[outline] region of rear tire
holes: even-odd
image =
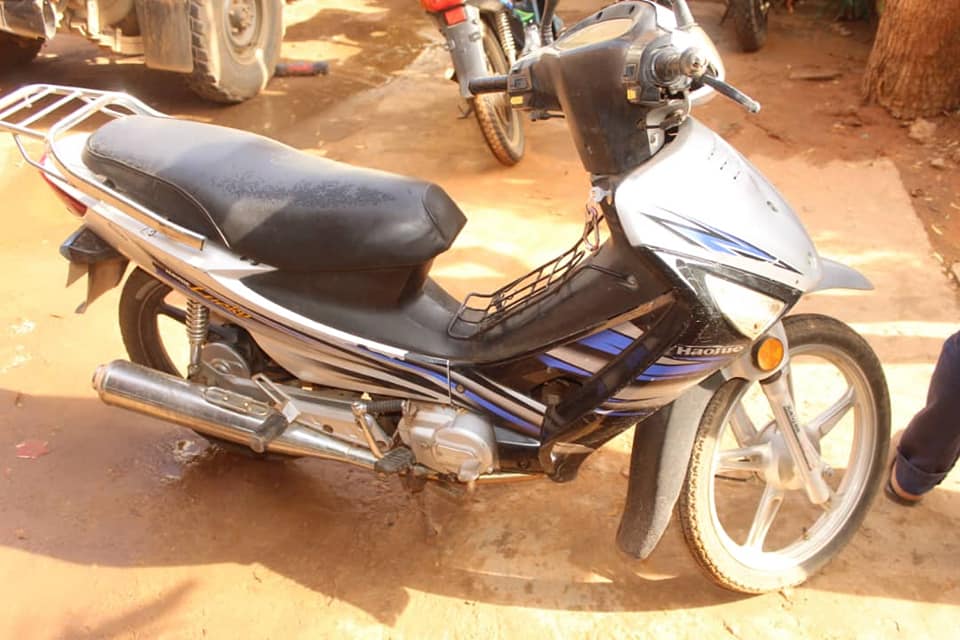
[[[747,409],[748,390],[753,385],[742,379],[731,379],[716,392],[702,416],[686,478],[678,505],[679,520],[688,548],[704,572],[722,587],[744,593],[762,593],[800,584],[830,561],[855,535],[884,479],[890,428],[889,395],[880,362],[868,344],[847,325],[826,316],[809,314],[787,317],[784,322],[792,363],[796,357],[826,362],[835,367],[848,386],[849,401],[846,392],[840,396],[844,410],[815,445],[829,463],[834,461],[825,454],[847,438],[828,439],[835,425],[852,414],[852,421],[843,423],[843,431],[852,425],[850,450],[829,512],[810,504],[803,489],[770,483],[767,466],[761,471],[733,471],[720,465],[725,455],[757,450],[775,439],[765,435],[779,431],[773,422],[747,442],[736,442],[733,449],[722,446],[721,441],[734,433],[735,409]],[[774,507],[756,546],[749,539],[761,516],[768,491],[780,493],[779,503]],[[746,524],[741,517],[753,515],[745,542],[739,542]],[[786,458],[773,458],[773,467],[782,469]],[[822,365],[814,365],[814,375],[826,377]],[[756,493],[762,492],[759,503],[754,501]],[[794,398],[799,408],[803,399]],[[790,380],[798,374],[795,366]],[[797,520],[808,525],[799,528]],[[818,411],[818,418],[829,415]]]
[[[273,75],[280,53],[283,29],[283,0],[189,0],[189,14],[194,70],[187,80],[188,86],[199,96],[210,101],[229,104],[242,102],[258,94]]]
[[[523,157],[525,142],[520,114],[512,109],[505,94],[484,94],[476,96],[472,99],[475,115],[485,140],[490,150],[499,162],[507,166],[513,166]],[[489,74],[506,75],[509,71],[509,63],[493,28],[489,24],[484,24],[483,35],[483,45]]]
[[[764,45],[767,34],[767,22],[769,12],[770,0],[730,0],[737,41],[744,52],[757,52]]]
[[[45,40],[22,37],[8,32],[0,32],[0,72],[8,71],[25,65],[32,61],[38,54]]]

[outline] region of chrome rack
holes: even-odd
[[[11,133],[20,152],[27,162],[55,181],[65,183],[120,210],[124,213],[175,240],[201,251],[205,240],[203,236],[169,221],[113,189],[89,172],[80,172],[63,161],[57,150],[57,141],[97,114],[115,118],[137,115],[166,118],[167,116],[126,93],[47,84],[36,84],[23,87],[0,98],[0,130]],[[42,160],[34,160],[24,145],[22,137],[43,140],[46,149],[45,158],[55,166],[56,172]]]

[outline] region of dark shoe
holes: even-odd
[[[896,484],[895,471],[896,459],[895,456],[889,467],[889,471],[884,490],[888,499],[902,506],[912,507],[918,505],[922,500],[922,496],[915,496],[905,491]]]

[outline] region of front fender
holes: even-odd
[[[636,426],[631,458],[627,497],[617,536],[617,543],[621,550],[640,559],[645,559],[653,552],[668,525],[686,475],[700,419],[710,399],[725,380],[721,372],[717,372]]]

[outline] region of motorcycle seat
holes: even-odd
[[[440,186],[420,180],[318,158],[262,136],[215,125],[146,116],[130,116],[111,121],[90,135],[83,153],[84,164],[119,191],[158,214],[249,259],[287,271],[303,272],[376,270],[422,266],[450,247],[467,220],[461,210]]]

